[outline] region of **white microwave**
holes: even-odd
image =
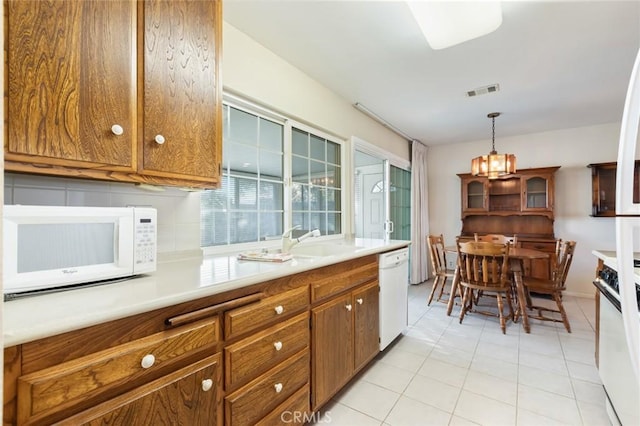
[[[62,289],[81,284],[94,283],[156,271],[157,243],[157,214],[155,209],[134,207],[117,208],[103,207],[41,206],[5,205],[3,211],[3,272],[5,301],[23,294]]]

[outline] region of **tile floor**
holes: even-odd
[[[605,409],[604,394],[594,360],[594,340],[595,310],[594,300],[565,296],[564,304],[572,327],[572,334],[567,333],[562,324],[532,320],[532,332],[526,335],[520,323],[507,322],[506,335],[502,335],[497,318],[470,313],[459,325],[456,306],[451,317],[447,317],[445,303],[425,304],[431,285],[431,281],[410,287],[409,300],[409,329],[383,352],[321,411],[322,417],[316,418],[315,425],[327,424],[352,426],[381,425],[397,426],[406,425],[485,425],[490,426],[588,425],[601,426],[610,425]]]

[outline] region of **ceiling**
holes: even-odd
[[[496,120],[496,141],[501,137],[620,121],[630,74],[640,43],[640,1],[503,2],[503,23],[494,33],[442,50],[431,49],[409,11],[407,4],[401,1],[251,0],[225,0],[223,19],[353,104],[359,102],[407,135],[429,145],[481,140],[491,138],[491,123],[486,114],[494,111],[503,113]],[[466,91],[498,83],[500,91],[474,97],[466,97]]]

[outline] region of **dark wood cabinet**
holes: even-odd
[[[5,170],[41,174],[130,182],[212,188],[219,185],[222,141],[222,88],[220,77],[222,30],[222,1],[138,1],[80,0],[76,1],[7,1],[5,36],[6,41],[7,97],[5,155]]]
[[[597,217],[611,217],[615,216],[617,162],[607,162],[605,163],[597,163],[589,164],[588,167],[591,168],[592,178],[592,216]],[[635,160],[634,175],[633,203],[640,203],[640,186],[639,182],[640,168],[640,160]]]

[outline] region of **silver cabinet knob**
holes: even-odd
[[[154,140],[157,144],[161,145],[165,143],[165,139],[163,135],[159,134],[155,136]]]
[[[123,135],[124,131],[123,127],[117,124],[114,124],[111,128],[112,133],[117,136]]]

